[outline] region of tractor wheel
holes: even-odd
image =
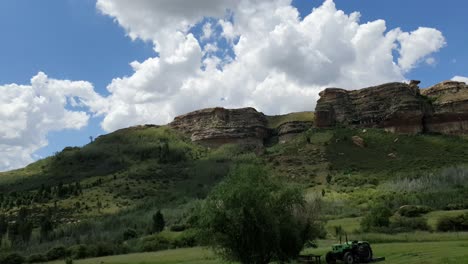
[[[346,252],[344,255],[343,260],[345,264],[354,264],[356,263],[353,255],[352,252]]]
[[[333,253],[332,252],[328,252],[326,255],[326,263],[329,264],[334,264],[336,263],[336,259]]]
[[[363,244],[358,247],[358,253],[360,261],[360,262],[364,263],[368,263],[372,261],[373,255],[372,250],[369,244]]]

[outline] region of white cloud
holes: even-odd
[[[435,58],[431,57],[429,57],[425,59],[426,64],[427,64],[432,66],[436,64],[436,62]]]
[[[111,17],[123,28],[133,40],[137,38],[152,42],[158,55],[140,62],[135,61],[130,63],[134,71],[133,75],[115,78],[107,87],[111,95],[104,98],[95,93],[91,84],[83,81],[54,80],[41,73],[33,77],[30,85],[11,84],[0,86],[0,123],[0,170],[20,167],[33,160],[33,153],[47,144],[46,136],[51,131],[67,129],[79,129],[86,126],[91,113],[105,116],[101,126],[108,131],[143,123],[167,123],[177,115],[196,109],[215,106],[234,107],[252,106],[268,114],[278,114],[292,111],[313,110],[320,90],[331,86],[352,89],[392,81],[403,81],[406,73],[424,61],[431,63],[431,55],[445,45],[445,40],[441,32],[435,29],[421,27],[411,32],[403,32],[400,28],[388,30],[385,21],[378,20],[360,24],[358,13],[347,14],[337,8],[332,0],[327,0],[302,19],[289,0],[199,0],[195,1],[179,0],[141,0],[137,1],[119,0],[98,0],[96,6],[102,13]],[[210,21],[202,27],[203,46],[190,31],[194,26],[206,22],[208,16]]]
[[[176,115],[200,108],[215,106],[234,107],[253,106],[269,114],[285,113],[290,111],[313,110],[320,90],[326,87],[337,86],[351,89],[391,81],[405,80],[404,74],[426,59],[446,43],[441,31],[430,28],[419,28],[411,32],[403,32],[400,28],[387,30],[385,21],[380,20],[359,24],[360,13],[347,14],[337,9],[333,1],[328,0],[301,20],[298,11],[291,4],[291,0],[207,0],[195,1],[173,0],[150,1],[98,0],[97,6],[103,13],[112,17],[123,27],[131,37],[152,41],[160,55],[140,63],[132,62],[135,73],[131,76],[114,79],[108,88],[112,95],[107,98],[109,107],[100,111],[106,115],[102,127],[108,131],[140,123],[167,123]],[[207,16],[216,23],[205,24],[203,38],[216,38],[202,48],[190,31],[191,27],[203,21]],[[232,49],[235,57],[219,55],[221,49]],[[222,28],[221,34],[213,34],[212,27],[216,24]],[[220,38],[225,38],[230,47],[218,46]],[[394,58],[393,51],[399,52],[399,57]]]
[[[441,48],[446,45],[445,39],[441,32],[435,29],[431,28],[420,27],[416,30],[409,33],[407,32],[403,32],[399,34],[398,39],[401,45],[400,52],[401,56],[398,60],[398,64],[404,71],[408,71],[413,68],[423,59],[432,53],[437,51]]]
[[[453,81],[464,82],[467,84],[468,84],[468,77],[458,76],[454,76],[452,79]]]
[[[203,26],[202,30],[203,34],[201,38],[203,40],[209,39],[212,35],[213,31],[212,28],[212,24],[210,22],[206,22]]]
[[[72,99],[77,106],[85,106],[95,108],[102,108],[98,104],[103,103],[102,98],[94,92],[93,87],[89,82],[79,81],[57,80],[48,78],[44,73],[40,72],[31,79],[31,85],[8,84],[0,86],[0,121],[2,125],[0,129],[0,171],[20,167],[25,165],[33,160],[33,153],[48,143],[46,137],[48,132],[66,129],[79,129],[86,126],[90,116],[85,112],[74,109],[71,105],[67,107]]]

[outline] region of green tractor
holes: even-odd
[[[332,251],[329,251],[326,255],[326,262],[329,264],[334,264],[338,261],[341,261],[347,264],[366,263],[376,262],[385,260],[385,258],[373,258],[373,253],[369,242],[365,241],[348,241],[347,236],[346,237],[346,242],[341,244],[341,236],[340,239],[340,244],[336,244],[332,246]]]

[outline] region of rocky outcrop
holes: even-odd
[[[368,127],[383,128],[391,132],[410,133],[419,133],[424,131],[423,121],[426,111],[430,111],[430,106],[419,93],[419,89],[416,81],[410,84],[402,83],[390,83],[358,90],[349,91],[344,89],[334,88],[328,88],[321,92],[316,108],[316,125],[319,127],[328,127],[338,125],[361,127]]]
[[[313,122],[309,121],[289,121],[291,122],[286,122],[282,124],[277,128],[278,140],[280,143],[284,143],[290,140],[298,134],[304,132],[308,130],[313,126]]]
[[[447,134],[461,134],[468,133],[468,85],[462,82],[449,81],[445,81],[429,88],[421,90],[421,94],[427,97],[431,103],[433,108],[433,113],[427,116],[425,120],[426,131],[431,132]]]
[[[258,145],[263,145],[263,140],[269,136],[269,131],[267,127],[267,121],[264,114],[255,110],[254,108],[229,109],[219,108],[209,108],[196,111],[177,117],[169,125],[169,126],[190,136],[192,141],[199,142],[205,145],[212,146],[216,146],[228,143],[236,143]]]
[[[408,133],[412,134],[426,132],[448,134],[461,134],[468,133],[468,87],[464,82],[446,81],[429,88],[420,90],[418,87],[419,81],[411,81],[410,84],[400,83],[390,83],[358,90],[351,91],[335,88],[328,88],[321,92],[316,108],[316,123],[318,127],[328,127],[338,125],[361,127],[372,127],[383,128],[392,132]]]

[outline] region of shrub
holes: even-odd
[[[195,231],[191,230],[186,230],[188,231],[184,231],[182,235],[178,236],[173,242],[172,240],[172,245],[174,248],[193,247],[197,244],[196,235],[197,235]]]
[[[170,231],[176,232],[180,232],[185,230],[187,229],[187,225],[183,224],[178,224],[180,225],[173,225],[170,227]]]
[[[468,231],[468,213],[465,214],[456,216],[449,217],[449,216],[441,218],[438,222],[437,225],[437,230],[440,231],[444,232],[453,231]]]
[[[131,228],[127,229],[126,229],[123,234],[123,239],[126,240],[132,239],[137,237],[137,232],[133,229],[129,229]]]
[[[408,217],[418,217],[431,211],[433,210],[429,207],[427,206],[407,205],[403,205],[405,206],[400,207],[398,211],[398,212],[401,216]]]
[[[427,220],[422,217],[409,217],[397,216],[392,219],[390,226],[391,230],[395,232],[409,232],[417,230],[426,231],[430,230],[430,228],[428,224],[427,225]]]
[[[392,213],[388,207],[382,204],[378,204],[378,205],[373,206],[369,211],[364,217],[361,222],[361,228],[365,231],[379,231],[379,229],[385,228],[389,226],[390,222],[389,218],[392,214]]]
[[[171,248],[171,244],[169,240],[159,235],[152,235],[154,236],[149,236],[142,239],[139,246],[139,251],[147,252],[151,251],[155,251],[164,250]]]
[[[73,264],[73,259],[72,258],[68,258],[65,260],[65,264]]]
[[[114,245],[110,243],[106,243],[102,242],[103,243],[98,243],[95,247],[95,252],[94,250],[95,255],[93,256],[98,257],[112,255],[114,254],[113,246]]]
[[[30,263],[36,263],[47,262],[47,257],[45,255],[41,254],[33,254],[35,255],[31,255],[27,258],[27,262]]]
[[[46,254],[47,259],[50,261],[59,259],[63,259],[69,255],[69,254],[68,250],[64,247],[62,246],[58,246],[60,247],[55,247],[49,250]]]
[[[80,259],[85,258],[90,256],[86,245],[81,245],[75,245],[70,247],[68,250],[69,251],[72,258],[75,259]]]
[[[11,254],[3,256],[0,256],[0,263],[5,264],[20,264],[24,263],[25,259],[21,255],[14,253]]]

